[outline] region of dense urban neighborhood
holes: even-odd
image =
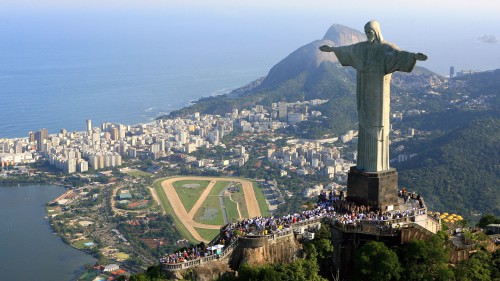
[[[92,254],[97,260],[96,265],[89,265],[82,280],[90,280],[139,274],[176,250],[201,241],[189,236],[180,220],[173,215],[176,211],[168,200],[162,180],[176,176],[242,178],[253,181],[256,201],[264,202],[259,209],[268,216],[285,216],[313,206],[321,195],[327,193],[340,197],[345,194],[349,169],[357,163],[356,146],[358,139],[356,125],[336,127],[337,122],[326,108],[334,101],[327,99],[311,99],[290,102],[280,101],[266,105],[257,103],[245,108],[234,108],[223,114],[192,112],[176,113],[147,124],[128,125],[111,123],[103,123],[96,127],[89,118],[85,131],[70,131],[63,129],[56,133],[43,129],[27,133],[27,137],[0,139],[0,184],[19,185],[27,183],[47,183],[65,186],[67,191],[46,205],[47,217],[56,233],[69,245]],[[391,117],[391,165],[404,168],[413,159],[428,155],[419,145],[428,141],[439,140],[446,136],[445,132],[463,120],[468,122],[478,116],[488,118],[495,107],[495,94],[486,92],[478,93],[469,91],[470,82],[466,72],[464,80],[431,75],[418,78],[411,77],[395,78],[394,85],[398,94],[393,97],[394,108]],[[212,186],[222,202],[225,223],[248,217],[242,187],[235,181],[216,185]],[[451,205],[440,204],[438,216],[453,235],[468,225],[461,215],[446,208]],[[190,198],[203,196],[196,188],[209,185],[194,177],[194,182],[174,186],[184,206],[197,205]],[[406,175],[402,171],[402,179],[406,181],[408,190],[415,192],[417,173]],[[198,224],[198,231],[204,239],[218,235],[218,227],[199,230]],[[484,214],[471,208],[467,218],[477,222]],[[191,210],[191,219],[210,213],[210,208],[202,206],[203,215]],[[494,215],[489,231],[498,231]],[[427,122],[437,116],[445,125]],[[479,234],[469,235],[475,239],[487,239]],[[498,126],[492,121],[487,121],[485,127]],[[428,202],[439,202],[431,194]],[[447,185],[447,192],[453,193],[453,188]],[[487,204],[494,212],[496,204]],[[205,196],[212,196],[208,187]],[[431,180],[422,176],[421,181]],[[462,119],[448,118],[452,115]],[[494,196],[486,199],[496,201]],[[194,104],[192,111],[200,105]],[[481,128],[480,124],[471,128]]]

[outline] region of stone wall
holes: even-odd
[[[295,238],[292,232],[290,234],[280,237],[264,236],[260,238],[240,239],[238,246],[234,251],[230,259],[230,264],[232,268],[237,268],[244,263],[254,266],[272,263],[289,263],[293,261],[298,253],[301,251],[301,246]]]
[[[194,267],[191,271],[191,276],[184,276],[189,280],[202,281],[206,281],[215,280],[226,274],[234,274],[234,272],[228,265],[227,261],[222,260],[220,261],[212,261],[209,265],[201,266]]]
[[[409,242],[413,240],[425,240],[429,239],[430,236],[434,235],[431,231],[426,229],[422,227],[418,227],[417,225],[414,225],[414,227],[410,227],[404,228],[401,231],[401,244],[404,244]]]
[[[189,267],[182,267],[175,271],[171,271],[171,278],[179,280],[185,278],[199,281],[214,280],[225,274],[234,274],[233,269],[237,269],[240,265],[245,263],[253,266],[257,266],[272,263],[289,263],[293,261],[298,254],[301,254],[302,250],[301,246],[295,238],[293,231],[289,230],[278,234],[263,236],[250,236],[238,238],[236,246],[230,253],[224,256],[214,257],[215,259],[202,263],[201,259],[192,261],[193,265]]]
[[[395,169],[378,172],[367,172],[360,170],[352,166],[348,174],[347,195],[348,200],[361,204],[368,204],[378,206],[380,210],[384,210],[388,207],[392,208],[398,201],[397,195],[398,189],[398,175]]]
[[[177,270],[174,271],[166,270],[169,276],[169,280],[188,280],[203,281],[216,280],[220,277],[224,275],[234,275],[234,271],[229,266],[227,258],[220,258],[204,263],[200,265],[196,265],[191,267]]]

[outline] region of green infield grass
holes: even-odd
[[[186,211],[189,213],[190,211],[197,201],[210,182],[211,181],[205,180],[179,180],[172,183]]]
[[[239,219],[239,214],[237,208],[238,207],[236,203],[232,201],[231,200],[229,196],[224,196],[223,198],[226,211],[229,223],[230,222],[237,222]]]
[[[216,229],[209,229],[199,228],[195,227],[195,230],[199,233],[201,237],[209,241],[210,241],[214,238],[219,234],[220,230]]]
[[[264,195],[262,191],[259,187],[257,183],[253,183],[253,187],[256,198],[258,202],[260,210],[261,210],[261,215],[264,217],[270,216],[269,208],[268,207],[267,202]]]
[[[202,223],[212,225],[223,225],[224,221],[221,208],[219,196],[220,192],[230,183],[226,181],[217,181],[207,197],[198,210],[192,220]]]
[[[249,217],[244,194],[243,192],[241,183],[236,183],[235,185],[240,187],[240,190],[236,192],[231,193],[231,197],[234,201],[238,203],[241,214],[243,218],[247,218]]]
[[[61,208],[57,207],[47,206],[46,209],[48,216],[58,215],[61,214],[60,209]]]
[[[119,259],[124,260],[128,259],[130,255],[126,253],[122,252],[119,252],[114,255]]]
[[[164,191],[161,185],[162,181],[166,180],[164,179],[160,179],[154,183],[154,187],[157,193],[161,203],[166,212],[172,216],[176,228],[180,233],[182,237],[188,240],[192,243],[194,244],[199,243],[191,234],[185,227],[178,217],[176,216],[174,211],[168,200]]]

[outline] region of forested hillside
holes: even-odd
[[[418,155],[407,162],[396,166],[399,172],[401,186],[406,186],[424,195],[427,202],[433,210],[459,213],[472,220],[477,220],[481,214],[492,213],[499,216],[500,212],[500,118],[486,118],[471,121],[467,124],[441,136],[409,147]]]

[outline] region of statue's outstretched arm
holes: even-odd
[[[413,56],[415,60],[423,61],[427,60],[428,57],[424,54],[420,53],[415,53]]]
[[[335,47],[327,45],[323,45],[319,47],[320,50],[324,52],[333,52]]]

